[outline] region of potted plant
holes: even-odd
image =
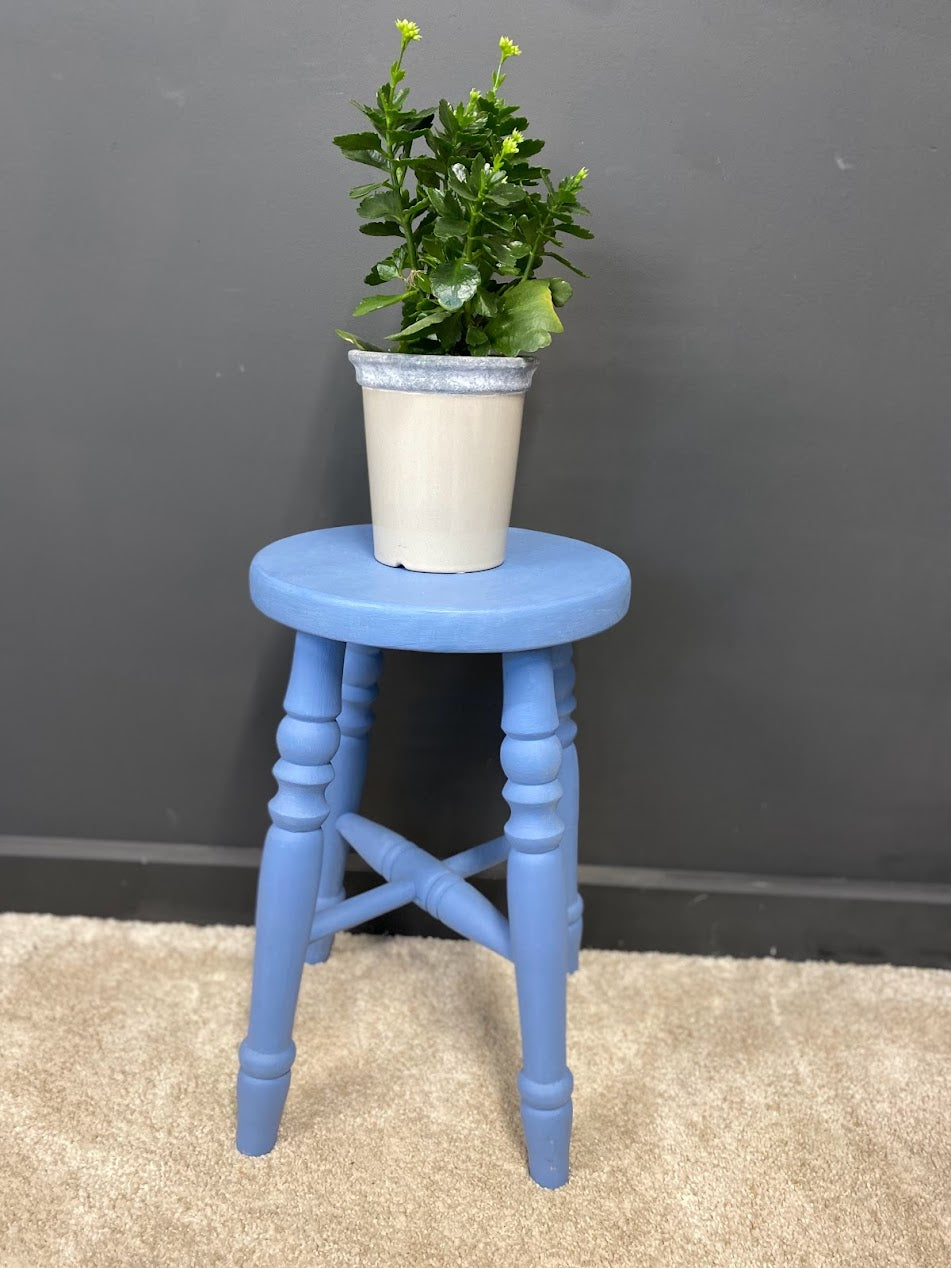
[[[577,200],[587,169],[553,183],[549,169],[532,164],[545,142],[527,136],[528,121],[500,96],[506,62],[522,52],[508,37],[499,39],[500,59],[487,92],[475,89],[457,106],[442,99],[435,111],[408,107],[403,54],[421,35],[415,22],[399,19],[400,51],[372,105],[353,102],[368,119],[369,129],[333,138],[346,158],[373,169],[373,179],[351,190],[366,236],[397,241],[364,279],[371,288],[395,284],[395,291],[372,293],[357,304],[354,317],[401,304],[401,328],[386,338],[394,350],[388,352],[344,330],[336,333],[356,347],[349,355],[363,392],[375,553],[380,562],[426,572],[471,572],[496,567],[503,561],[514,486],[524,397],[536,368],[535,353],[563,328],[557,312],[571,297],[572,287],[565,278],[536,276],[550,259],[584,277],[561,253],[563,235],[588,239],[594,235],[575,220],[588,212]]]

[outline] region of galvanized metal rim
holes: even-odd
[[[476,394],[524,394],[530,385],[538,363],[535,357],[475,357],[408,354],[351,350],[348,356],[355,369],[358,384],[363,388],[414,393]]]

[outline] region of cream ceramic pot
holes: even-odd
[[[420,356],[354,351],[349,352],[363,395],[375,558],[385,564],[422,572],[461,573],[492,569],[503,562],[515,481],[524,398],[536,367],[534,358]]]

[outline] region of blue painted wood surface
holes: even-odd
[[[563,790],[563,795],[558,807],[558,813],[564,824],[562,850],[568,906],[568,972],[577,972],[582,936],[582,919],[583,905],[577,882],[578,854],[579,782],[578,756],[574,742],[578,729],[572,717],[576,704],[574,694],[575,676],[572,645],[563,645],[553,650],[553,657],[556,704],[559,720],[558,735],[563,747],[560,780]]]
[[[628,609],[631,577],[625,563],[609,552],[577,540],[520,529],[510,529],[506,560],[499,568],[473,574],[443,575],[417,573],[380,564],[372,556],[372,528],[364,525],[321,530],[284,539],[262,549],[252,561],[250,579],[252,600],[262,612],[284,625],[333,639],[376,647],[437,652],[501,652],[555,646],[591,636],[617,623]]]
[[[492,572],[440,577],[388,568],[374,560],[369,525],[304,534],[278,542],[256,555],[251,572],[252,599],[263,612],[298,631],[274,771],[278,783],[261,867],[249,1031],[240,1051],[237,1144],[244,1154],[266,1154],[275,1144],[295,1053],[292,1028],[303,964],[327,959],[334,934],[411,901],[514,962],[524,1061],[518,1080],[530,1175],[543,1187],[556,1188],[568,1179],[572,1078],[566,1063],[566,976],[577,967],[582,905],[577,889],[578,768],[575,744],[572,642],[610,627],[628,610],[629,570],[616,556],[574,540],[511,529],[506,563]],[[440,861],[394,832],[358,815],[382,648],[503,653],[502,762],[511,814],[503,836]],[[348,842],[386,879],[374,890],[347,900],[342,888]],[[509,920],[463,879],[502,862],[507,864]]]
[[[311,933],[312,943],[342,931],[349,930],[413,902],[415,897],[415,885],[411,880],[388,882],[334,904],[330,907],[318,912],[315,918]]]
[[[347,848],[336,827],[337,819],[341,814],[358,809],[364,783],[368,756],[368,736],[374,719],[372,705],[378,693],[378,681],[383,656],[378,649],[351,643],[347,648],[343,666],[342,706],[339,718],[340,744],[333,761],[334,777],[327,794],[330,811],[324,826],[324,850],[315,916],[342,901],[345,896],[343,886]],[[332,933],[315,939],[308,949],[306,960],[310,963],[325,962],[331,952],[333,937]]]
[[[414,889],[412,901],[455,932],[509,958],[509,934],[507,921],[489,900],[445,863],[393,831],[353,813],[340,817],[338,830],[370,866],[388,881],[411,881]]]
[[[465,850],[445,860],[445,865],[462,877],[467,877],[475,875],[505,861],[508,855],[509,847],[508,840],[503,836]]]
[[[564,792],[558,779],[562,757],[551,650],[506,653],[503,658],[503,724],[502,763],[507,779],[503,794],[512,811],[504,831],[511,847],[506,870],[512,956],[515,969],[524,1062],[518,1080],[530,1175],[541,1187],[556,1188],[568,1181],[573,1079],[566,1065],[566,987],[568,963],[568,899],[561,845],[564,826],[556,810]]]
[[[237,1095],[237,1147],[243,1154],[262,1155],[273,1149],[290,1081],[290,1071],[295,1055],[292,1027],[317,898],[323,846],[322,826],[330,810],[324,793],[333,776],[332,761],[338,745],[344,645],[302,633],[297,635],[284,716],[277,731],[280,759],[273,768],[279,791],[269,804],[272,823],[265,841],[258,888],[255,949],[248,1034],[240,1049]]]

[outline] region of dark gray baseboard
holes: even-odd
[[[882,881],[678,871],[585,865],[579,871],[585,906],[585,945],[600,948],[899,964],[951,968],[951,885]],[[215,846],[0,836],[0,910],[209,924],[252,923],[259,850]],[[443,928],[412,905],[364,926],[370,932],[446,935]],[[360,892],[377,882],[356,858],[347,880],[350,892]],[[500,904],[505,901],[502,878],[490,872],[478,882],[483,891]]]

